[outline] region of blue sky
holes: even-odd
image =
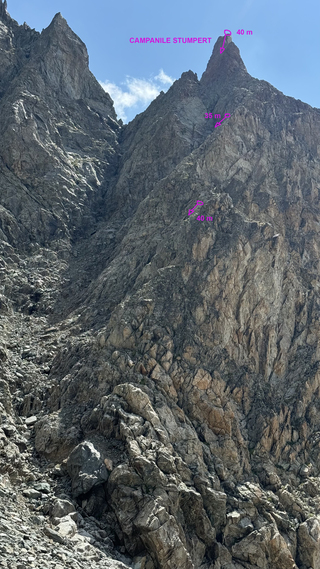
[[[145,109],[161,90],[167,90],[173,80],[178,79],[184,71],[193,70],[200,77],[205,69],[216,39],[226,29],[231,29],[233,40],[238,47],[248,71],[252,76],[268,81],[285,94],[301,100],[315,107],[320,107],[320,1],[314,0],[304,3],[294,0],[222,0],[218,2],[199,0],[194,4],[185,0],[162,0],[156,3],[149,0],[124,0],[117,2],[101,0],[51,0],[47,2],[40,0],[8,0],[8,11],[21,25],[25,20],[29,26],[39,31],[48,26],[55,14],[60,11],[70,26],[87,45],[91,70],[99,81],[103,83],[114,100],[117,114],[127,123]],[[211,44],[130,44],[129,37],[171,37],[171,43],[174,37],[212,37]],[[252,35],[237,35],[237,29],[252,30]]]

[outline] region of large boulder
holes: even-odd
[[[75,512],[75,508],[73,504],[68,500],[62,499],[57,499],[54,504],[51,512],[51,516],[57,518],[61,518],[68,515],[69,514]]]
[[[309,567],[314,568],[320,567],[320,517],[318,516],[309,518],[299,526],[297,534],[298,534],[298,550],[299,560],[301,564],[301,569],[309,569]]]
[[[248,536],[232,546],[232,554],[235,559],[245,563],[250,567],[258,567],[262,569],[298,569],[284,539],[278,531],[275,526],[265,526],[258,530],[251,532]],[[311,565],[315,568],[317,566]]]
[[[63,517],[57,527],[58,532],[63,538],[68,537],[68,538],[72,537],[76,534],[77,530],[77,526],[75,522],[73,521],[69,515]]]
[[[105,465],[102,457],[100,453],[91,442],[86,442],[86,441],[79,444],[71,453],[67,461],[67,470],[72,482],[72,492],[75,497],[88,492],[95,486],[97,486],[108,480],[108,471]]]
[[[168,514],[165,508],[160,504],[159,500],[150,500],[140,511],[134,521],[134,525],[136,529],[140,534],[143,542],[147,550],[149,550],[157,565],[161,569],[194,569],[194,565],[185,545],[182,540],[180,529],[174,517]]]

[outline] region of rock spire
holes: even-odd
[[[0,15],[1,17],[5,17],[8,16],[7,7],[7,0],[1,1],[3,0],[0,0]]]

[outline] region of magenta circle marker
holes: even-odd
[[[224,48],[225,41],[227,36],[231,36],[232,32],[231,31],[226,29],[225,31],[224,29],[224,35],[223,44],[221,48],[220,46],[220,54],[222,54],[225,50],[225,46]],[[226,33],[229,32],[228,34]]]

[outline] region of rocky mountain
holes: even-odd
[[[110,98],[89,71],[87,49],[59,13],[41,34],[11,19],[5,2],[0,1],[0,337],[0,567],[13,568],[207,569],[320,569],[320,321],[320,206],[320,110],[286,96],[266,82],[251,78],[230,36],[221,55],[222,37],[218,38],[202,79],[189,70],[127,126],[118,121]],[[207,113],[231,115],[215,129],[216,120],[204,118]],[[204,203],[188,215],[199,199]]]

